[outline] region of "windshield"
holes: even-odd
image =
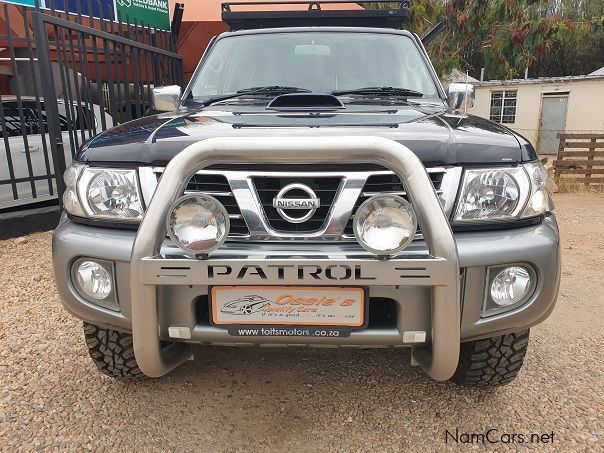
[[[192,84],[192,97],[205,98],[227,94],[254,87],[284,86],[301,88],[321,93],[329,93],[333,91],[352,90],[365,87],[387,87],[404,88],[417,91],[423,94],[422,98],[433,98],[438,96],[436,86],[418,50],[412,40],[405,35],[378,33],[339,32],[286,32],[251,34],[225,37],[216,42]]]

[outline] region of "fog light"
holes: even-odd
[[[393,195],[380,195],[368,199],[359,207],[354,216],[353,228],[356,239],[362,247],[371,252],[380,255],[391,255],[403,249],[412,241],[417,229],[417,220],[416,215],[410,203],[401,197]]]
[[[227,238],[230,226],[228,214],[223,205],[213,197],[206,195],[186,195],[177,200],[169,212],[167,218],[167,230],[170,237],[178,247],[191,254],[196,255],[206,254],[220,246]]]
[[[505,268],[495,275],[491,284],[490,293],[491,298],[496,305],[503,307],[516,304],[525,299],[532,287],[532,281],[531,276],[526,268],[518,266],[514,266]]]
[[[533,296],[537,283],[537,275],[533,267],[527,264],[515,264],[517,265],[497,266],[489,267],[487,275],[487,289],[484,304],[482,310],[482,317],[486,317],[513,310],[524,304]]]
[[[72,267],[72,281],[78,293],[88,301],[101,306],[115,310],[119,310],[115,291],[114,280],[113,264],[107,261],[97,260],[83,258],[76,261]]]

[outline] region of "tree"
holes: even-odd
[[[565,0],[559,5],[560,9],[558,12],[564,19],[590,21],[592,25],[588,33],[569,33],[562,39],[554,43],[549,51],[544,55],[538,58],[531,68],[532,77],[577,75],[589,73],[604,66],[604,2],[600,0]]]
[[[549,64],[548,55],[560,50],[565,45],[569,46],[589,40],[590,46],[584,53],[601,50],[599,54],[593,54],[602,59],[602,49],[593,38],[603,31],[604,23],[603,0],[448,0],[412,0],[410,21],[404,27],[421,36],[441,21],[445,21],[448,28],[430,44],[428,50],[439,74],[447,74],[454,68],[466,69],[475,77],[479,77],[480,69],[484,66],[487,78],[512,78],[523,74],[525,69],[539,63],[545,68]],[[386,2],[378,7],[396,6]]]

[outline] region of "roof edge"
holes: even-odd
[[[604,79],[604,74],[598,74],[594,75],[569,76],[559,77],[548,77],[529,79],[494,80],[471,82],[467,82],[475,86],[511,85],[517,85],[551,83],[569,83],[583,81],[595,81]]]

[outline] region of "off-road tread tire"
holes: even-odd
[[[461,344],[460,356],[457,369],[452,379],[455,383],[466,386],[483,387],[493,387],[508,384],[516,378],[523,364],[529,341],[529,329],[518,332],[485,339],[466,342]]]
[[[145,376],[139,368],[134,355],[133,340],[131,334],[108,329],[84,322],[83,326],[86,342],[90,356],[97,367],[101,372],[112,377],[123,378],[145,378]]]

